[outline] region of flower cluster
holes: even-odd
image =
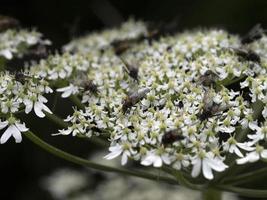
[[[207,179],[214,179],[214,172],[223,172],[229,167],[227,162],[230,157],[234,157],[238,165],[267,158],[266,141],[266,125],[264,121],[267,115],[267,107],[266,92],[267,88],[266,75],[267,60],[265,56],[267,50],[265,34],[261,39],[244,45],[238,36],[230,34],[222,30],[201,30],[189,31],[170,36],[163,36],[157,40],[149,39],[147,35],[147,29],[144,23],[140,22],[129,21],[119,28],[91,34],[73,41],[64,47],[66,54],[51,56],[28,70],[35,76],[45,78],[49,84],[57,87],[63,98],[73,95],[77,95],[85,106],[85,110],[74,109],[74,113],[65,120],[72,125],[66,129],[60,130],[58,134],[65,135],[83,135],[89,137],[109,133],[110,153],[104,157],[109,160],[121,155],[121,165],[126,164],[129,159],[137,161],[146,166],[162,167],[164,165],[187,172],[191,171],[192,178],[202,174]],[[124,49],[118,56],[113,44],[118,40],[127,42],[134,38],[138,38]],[[45,101],[43,97],[36,97],[34,102],[38,102],[38,109],[34,109],[37,115],[42,117],[41,111],[47,109],[44,105]],[[26,107],[25,112],[29,112],[35,103],[22,100]],[[11,107],[3,110],[7,112],[12,109],[16,112],[16,101],[10,103]],[[257,114],[255,106],[264,107]],[[44,88],[40,93],[46,93]]]
[[[35,45],[39,44],[46,45],[50,45],[50,41],[42,39],[42,34],[34,30],[29,31],[21,29],[21,30],[10,29],[8,30],[0,33],[0,58],[3,57],[6,59],[10,60],[11,59],[15,56],[21,57],[24,53],[26,53],[29,48]]]
[[[92,66],[87,72],[87,78],[96,84],[99,92],[95,94],[82,94],[84,104],[88,102],[84,115],[101,131],[110,132],[110,152],[105,158],[112,159],[120,155],[122,156],[121,164],[126,164],[128,159],[140,161],[141,165],[159,167],[169,165],[178,170],[191,169],[191,175],[196,178],[201,172],[208,179],[214,179],[213,171],[221,172],[228,168],[225,162],[230,154],[234,154],[239,164],[265,158],[265,150],[260,141],[264,140],[262,128],[253,113],[253,103],[258,102],[266,104],[266,88],[265,77],[266,59],[262,58],[259,64],[237,54],[240,50],[255,49],[255,42],[244,47],[241,43],[239,37],[220,30],[201,30],[203,31],[186,32],[172,36],[163,37],[158,41],[153,41],[151,45],[145,40],[134,45],[121,55],[126,62],[138,66],[138,82],[126,70],[125,62],[115,55],[111,55],[109,50],[103,51],[98,60],[87,57]],[[85,46],[90,46],[93,41],[94,34],[72,42],[71,47],[75,44],[82,49],[75,49],[81,52],[87,52]],[[240,141],[237,140],[242,131],[250,129],[252,133],[248,135],[244,135]],[[97,37],[106,38],[108,32],[104,30],[103,35],[99,33]],[[172,134],[172,140],[166,140],[167,135]],[[250,91],[245,93],[244,87],[249,87]],[[144,96],[141,92],[148,89]],[[262,110],[264,117],[267,109]],[[237,89],[234,83],[240,84]],[[73,83],[69,88],[76,87]],[[63,88],[58,91],[67,90]],[[82,121],[79,125],[85,124]],[[79,41],[84,41],[81,45]]]
[[[120,41],[132,39],[139,37],[139,36],[147,34],[147,28],[145,24],[141,21],[135,21],[131,19],[123,24],[119,27],[111,29],[108,29],[100,32],[91,33],[90,35],[76,39],[75,39],[71,42],[63,47],[63,50],[69,52],[81,52],[85,54],[97,53],[101,54],[101,51],[111,49],[111,44],[112,42],[120,40]]]
[[[21,133],[19,132],[24,132],[28,130],[25,125],[20,123],[19,119],[16,119],[15,114],[21,111],[25,112],[27,114],[33,110],[38,117],[42,118],[45,116],[44,111],[52,114],[51,110],[44,104],[48,101],[44,96],[44,94],[53,92],[51,88],[48,86],[48,82],[38,77],[23,74],[22,72],[17,72],[14,74],[6,73],[0,74],[0,83],[1,81],[0,90],[0,96],[1,102],[0,104],[1,116],[7,120],[0,122],[0,129],[4,129],[8,126],[1,138],[1,143],[5,143],[13,134],[14,139],[15,137],[16,142],[21,142]]]

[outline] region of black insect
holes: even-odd
[[[181,130],[179,129],[176,129],[168,131],[165,133],[164,134],[162,138],[162,144],[165,145],[171,144],[177,141],[179,141],[185,139],[185,138],[182,134]]]
[[[140,37],[136,37],[138,38],[127,39],[121,40],[116,40],[111,43],[111,45],[113,48],[115,52],[115,54],[119,56],[120,55],[130,48],[131,48],[133,44],[137,43],[140,39]]]
[[[130,64],[127,62],[122,58],[121,59],[124,65],[124,68],[128,75],[134,79],[134,80],[138,81],[139,78],[138,77],[139,68],[138,67],[136,64]]]
[[[184,104],[182,100],[177,100],[179,101],[175,101],[175,105],[179,108],[182,109],[184,106]],[[165,105],[165,104],[164,103],[164,105]]]
[[[261,59],[259,55],[253,51],[249,49],[247,50],[248,49],[235,48],[231,48],[238,56],[247,61],[251,61],[253,62],[260,63],[261,61]]]
[[[204,74],[199,77],[199,82],[204,86],[210,86],[214,85],[217,79],[218,79],[218,75],[214,72],[210,70],[207,70]]]
[[[29,50],[28,54],[33,57],[33,59],[37,60],[38,59],[42,59],[47,58],[49,54],[48,53],[47,47],[46,46],[42,44],[37,44],[39,45],[36,45],[29,49]]]
[[[178,29],[178,21],[180,21],[176,18],[175,18],[169,22],[151,23],[151,22],[147,24],[147,33],[143,35],[143,38],[141,39],[147,39],[149,42],[150,44],[153,40],[157,40],[162,36],[170,35],[176,33]]]
[[[21,71],[16,71],[15,73],[14,71],[14,76],[15,80],[19,82],[24,85],[25,84],[27,79],[32,78],[32,77],[28,75]]]
[[[150,90],[151,89],[146,88],[138,92],[136,92],[126,97],[123,102],[122,109],[123,113],[125,114],[127,110],[134,106],[136,104],[144,98]]]
[[[98,87],[92,80],[89,80],[85,82],[83,86],[84,90],[85,91],[89,91],[94,94],[97,94],[99,92]]]
[[[0,32],[1,32],[5,31],[9,29],[16,28],[19,26],[19,21],[14,18],[7,16],[0,15]]]
[[[220,115],[219,114],[219,113],[227,109],[225,107],[224,109],[221,105],[214,102],[212,97],[210,96],[208,91],[206,91],[204,95],[203,102],[203,107],[201,112],[197,114],[197,118],[198,117],[200,121],[204,121],[214,116]]]
[[[175,19],[168,23],[164,22],[160,23],[147,23],[147,32],[138,36],[134,38],[120,40],[116,40],[111,43],[111,45],[113,48],[116,54],[116,55],[120,55],[133,46],[133,45],[143,41],[146,40],[151,44],[152,40],[157,40],[162,36],[175,33],[177,29],[178,21],[179,20]]]
[[[241,43],[244,44],[248,44],[253,42],[262,38],[263,35],[266,31],[262,28],[260,24],[255,25],[246,35],[244,35],[241,39]]]

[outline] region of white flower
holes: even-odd
[[[111,151],[111,152],[103,158],[110,160],[115,158],[122,154],[121,164],[124,165],[127,163],[128,159],[132,154],[136,154],[136,150],[135,152],[131,147],[131,144],[127,142],[126,142],[122,144],[115,143],[117,144],[114,146],[109,147],[109,151]]]
[[[265,106],[262,112],[263,117],[266,118],[267,118],[267,106]]]
[[[192,177],[197,177],[200,173],[202,168],[202,172],[204,176],[204,177],[210,180],[214,178],[212,171],[213,170],[220,172],[224,171],[224,170],[229,167],[223,163],[223,161],[218,158],[215,158],[212,154],[211,152],[207,153],[203,151],[202,151],[197,155],[192,158],[192,164],[193,166],[192,171],[191,173]]]
[[[220,122],[217,124],[221,124],[215,128],[216,132],[220,132],[231,133],[235,131],[235,127],[233,126],[232,125],[230,119],[226,118],[223,122]]]
[[[240,143],[236,141],[233,137],[230,137],[223,145],[223,147],[225,151],[229,151],[230,153],[234,153],[238,156],[240,157],[244,157],[240,150],[239,149],[239,148],[245,150],[245,151],[249,151],[254,150],[254,148],[250,146],[254,144],[252,143],[247,143],[249,142],[244,143]]]
[[[0,130],[3,129],[8,126],[8,127],[2,135],[0,139],[0,143],[3,144],[12,136],[15,138],[15,142],[18,143],[20,143],[22,140],[21,132],[25,132],[28,131],[28,127],[27,129],[24,123],[22,124],[18,122],[20,121],[16,121],[16,119],[12,117],[11,117],[7,120],[9,121],[5,121],[1,122],[0,120]]]
[[[30,99],[28,98],[23,101],[25,105],[25,113],[27,114],[32,111],[33,107],[36,115],[41,118],[45,117],[45,115],[43,111],[45,111],[51,114],[52,114],[52,112],[44,103],[48,102],[47,101],[47,99],[41,95],[38,95],[38,98],[33,97],[33,99]]]
[[[256,133],[250,134],[249,133],[248,138],[252,139],[254,143],[256,143],[260,140],[266,139],[267,137],[267,129],[266,125],[265,125],[261,127],[257,126],[254,127],[254,131],[256,131]]]
[[[168,165],[171,163],[170,159],[167,153],[162,152],[155,150],[151,150],[153,151],[149,151],[146,156],[145,156],[141,162],[142,165],[146,166],[153,165],[155,167],[161,167],[163,164],[164,163]]]
[[[7,49],[3,49],[5,50],[0,51],[0,55],[1,55],[7,59],[9,60],[12,59],[13,56],[11,51]]]
[[[252,163],[257,161],[261,158],[267,159],[267,150],[263,147],[259,145],[258,145],[252,149],[255,150],[251,152],[246,154],[246,156],[242,158],[236,160],[237,164],[241,165],[247,163]]]
[[[75,136],[80,133],[83,134],[85,133],[86,129],[86,127],[81,124],[73,124],[73,125],[67,128],[68,129],[59,130],[59,132],[51,135],[54,135],[52,136],[61,135],[70,135],[72,132],[72,136]],[[87,134],[87,136],[91,136],[91,132],[90,130]]]
[[[11,100],[3,101],[1,103],[1,111],[4,113],[10,113],[8,112],[14,113],[18,111],[20,104],[16,98],[16,100],[14,99],[9,99]]]
[[[188,167],[190,163],[189,160],[189,156],[187,155],[181,154],[183,153],[179,153],[176,155],[176,159],[177,159],[172,165],[173,168],[179,170],[183,167]]]
[[[56,91],[61,92],[63,92],[61,96],[63,97],[61,98],[66,98],[70,96],[78,93],[79,92],[78,87],[73,85],[74,84],[70,84],[69,86],[57,89]]]

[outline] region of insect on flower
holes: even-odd
[[[134,44],[138,42],[139,42],[140,38],[138,37],[136,38],[128,39],[120,40],[116,40],[111,43],[111,47],[112,46],[114,50],[116,55],[120,55],[130,48]]]
[[[253,51],[249,49],[247,50],[248,49],[235,48],[231,48],[236,54],[238,56],[243,59],[247,61],[251,61],[253,62],[260,63],[261,61],[261,59],[259,55]]]
[[[14,74],[14,76],[15,80],[21,83],[21,84],[25,84],[27,78],[32,78],[30,76],[25,74],[24,72],[20,71],[16,71]]]
[[[30,48],[28,54],[30,56],[34,59],[42,59],[47,58],[49,54],[48,55],[48,51],[45,45],[41,44],[37,44],[39,45],[36,45]]]
[[[124,65],[123,66],[128,75],[135,80],[138,81],[138,75],[139,69],[137,65],[138,64],[131,64],[127,62],[122,58],[121,57],[121,61],[122,61]]]
[[[214,85],[219,76],[214,72],[210,70],[207,70],[204,74],[199,77],[199,82],[204,86],[210,86]]]
[[[200,121],[204,121],[210,118],[211,117],[220,115],[220,111],[221,112],[226,110],[226,108],[223,108],[221,105],[214,102],[212,97],[207,90],[204,95],[203,102],[203,107],[201,112],[197,114],[197,118],[198,117]]]
[[[148,29],[146,34],[145,35],[144,34],[142,39],[147,39],[151,44],[152,40],[157,40],[162,36],[170,35],[175,33],[177,31],[178,27],[178,20],[179,19],[175,18],[168,22],[154,23],[148,23],[147,28]]]
[[[261,24],[258,24],[256,25],[245,35],[241,38],[241,43],[244,44],[248,44],[253,42],[262,38],[263,34],[266,32],[261,26]]]
[[[89,78],[86,73],[82,72],[78,72],[75,79],[73,80],[73,84],[79,87],[81,91],[93,93],[91,94],[97,94],[99,91],[98,87],[94,82],[94,81]]]
[[[173,130],[172,130],[165,132],[162,138],[162,143],[164,146],[170,144],[175,143],[173,142],[179,141],[185,139],[185,138],[182,134],[181,130],[179,129],[175,129]]]
[[[89,80],[85,82],[83,86],[84,91],[89,91],[94,94],[97,94],[99,92],[98,87],[92,80]]]
[[[125,114],[127,110],[134,106],[136,104],[144,98],[150,90],[151,89],[146,88],[138,92],[133,93],[126,97],[123,102],[122,109],[123,113]]]
[[[5,31],[9,29],[16,28],[19,26],[19,21],[14,18],[7,16],[0,15],[0,32],[1,32]]]

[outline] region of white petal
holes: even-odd
[[[192,177],[196,177],[200,174],[201,166],[201,162],[202,162],[200,158],[197,158],[197,159],[194,166],[193,167],[191,174]]]
[[[246,143],[237,143],[236,145],[240,148],[247,151],[251,151],[255,150],[255,147],[250,147],[254,144],[250,142],[251,143],[247,142],[244,142]]]
[[[221,160],[217,159],[207,159],[206,161],[211,168],[216,171],[221,172],[225,170],[227,167],[228,169],[228,166],[224,164]]]
[[[151,158],[152,157],[146,156],[144,160],[141,161],[141,165],[148,166],[152,164],[153,162]]]
[[[42,95],[38,95],[38,100],[43,103],[46,103],[48,100],[43,96]]]
[[[168,154],[165,154],[161,156],[162,159],[165,164],[169,165],[171,163],[170,156],[169,158]]]
[[[41,118],[45,117],[45,115],[42,110],[43,106],[43,104],[39,102],[35,102],[34,105],[34,111],[37,116]]]
[[[64,130],[66,129],[62,130],[58,130],[60,131],[57,133],[52,134],[52,136],[63,135],[67,135],[71,134],[72,130],[73,129],[67,128],[69,129]]]
[[[254,162],[258,161],[260,159],[260,155],[256,152],[252,152],[247,155],[249,162],[253,163]]]
[[[25,109],[25,113],[28,114],[30,111],[31,113],[31,111],[33,107],[33,102],[28,99],[25,99],[24,102],[25,107],[26,105]]]
[[[66,98],[70,96],[71,96],[72,92],[72,90],[69,90],[65,91],[64,94],[63,92],[61,96],[63,97],[61,98]]]
[[[181,164],[182,163],[178,161],[174,163],[173,166],[174,169],[180,170],[182,166]]]
[[[254,131],[255,130],[259,130],[260,129],[258,125],[257,121],[253,121],[248,123],[250,124],[248,125],[250,129]]]
[[[236,160],[236,163],[240,165],[244,164],[248,162],[248,158],[246,155],[246,157],[239,159]]]
[[[124,153],[122,154],[121,165],[125,165],[126,164],[128,160],[128,156],[127,153]]]
[[[2,135],[0,139],[0,143],[3,144],[12,136],[12,130],[11,126],[9,127],[8,127],[4,133]]]
[[[22,140],[21,134],[20,132],[15,125],[12,125],[8,127],[6,131],[5,131],[1,137],[0,142],[2,144],[4,144],[13,134],[14,139],[15,137],[15,142],[18,143],[20,143]]]
[[[15,125],[10,126],[12,127],[12,132],[14,139],[15,137],[15,142],[18,143],[19,143],[23,140],[22,139],[21,133]]]
[[[262,112],[263,117],[266,118],[267,118],[267,106],[265,106]]]
[[[52,112],[44,103],[42,106],[44,111],[48,112],[48,113],[52,114]]]
[[[8,125],[8,121],[5,121],[1,122],[0,120],[0,130],[4,128]]]
[[[56,89],[57,92],[65,92],[65,91],[70,89],[71,87],[72,86],[69,86],[65,87]]]
[[[10,60],[10,58],[11,60],[13,56],[12,55],[11,51],[6,49],[4,51],[3,49],[0,53],[1,56],[2,54],[5,58]]]
[[[234,151],[236,155],[240,157],[244,157],[240,150],[236,147],[235,149],[234,147]]]
[[[155,156],[155,159],[153,165],[155,167],[161,167],[162,165],[162,158],[161,160],[160,156]]]
[[[28,131],[29,129],[25,126],[24,122],[23,124],[21,124],[17,122],[15,124],[19,131],[24,132]]]
[[[119,149],[119,148],[115,150],[110,153],[103,158],[110,160],[114,158],[119,156],[122,152],[122,148]]]
[[[261,153],[261,157],[266,159],[267,157],[267,150],[263,150]]]
[[[213,175],[212,170],[207,161],[209,159],[205,158],[203,161],[202,172],[205,178],[209,179],[209,180],[213,179]]]

